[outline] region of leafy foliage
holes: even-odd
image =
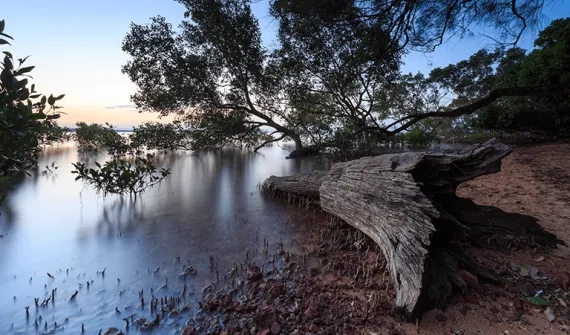
[[[545,0],[472,0],[468,1],[454,0],[354,0],[339,1],[319,0],[272,0],[272,7],[303,17],[305,21],[309,20],[321,26],[352,25],[367,24],[389,33],[389,43],[395,46],[423,51],[432,51],[452,36],[462,37],[474,34],[472,28],[477,25],[483,25],[493,29],[494,37],[497,42],[516,44],[525,30],[538,24],[545,4]]]
[[[114,146],[123,141],[122,136],[116,132],[110,124],[103,125],[95,123],[89,124],[82,122],[77,122],[74,138],[79,148],[86,150],[96,150],[102,147],[109,148]]]
[[[343,134],[348,133],[360,143],[369,142],[371,132],[383,133],[380,116],[376,107],[376,94],[384,89],[398,75],[400,52],[389,41],[388,32],[373,23],[361,22],[356,25],[322,25],[304,14],[293,13],[284,9],[274,2],[271,10],[273,15],[279,19],[279,33],[280,47],[275,53],[278,57],[280,69],[284,74],[283,82],[287,97],[293,107],[300,110],[294,115],[300,118],[305,133],[310,134],[311,125],[308,121],[317,119],[304,116],[319,111],[334,117],[337,127],[330,128],[333,137],[337,137],[334,132],[339,131]]]
[[[36,164],[38,155],[43,145],[59,141],[65,136],[66,130],[58,127],[56,121],[61,116],[57,111],[60,107],[55,104],[65,96],[42,95],[37,92],[34,85],[29,85],[30,74],[35,66],[26,66],[27,57],[22,59],[15,59],[9,51],[3,51],[4,58],[0,66],[0,144],[0,186],[9,181],[13,175],[20,171],[24,171]],[[5,24],[3,19],[0,23],[0,45],[10,45],[11,37],[4,33]]]
[[[78,175],[75,180],[82,180],[93,187],[104,196],[111,194],[116,194],[121,195],[125,194],[136,195],[159,183],[169,175],[170,171],[167,169],[158,170],[152,162],[153,154],[148,154],[145,156],[136,156],[133,162],[123,158],[116,157],[106,162],[102,165],[96,161],[96,168],[88,168],[85,163],[78,162],[73,164],[75,169],[71,172]]]
[[[153,111],[165,115],[173,113],[179,115],[188,126],[191,147],[217,147],[236,142],[254,143],[258,145],[287,137],[292,138],[298,146],[302,145],[298,134],[293,131],[294,121],[287,118],[287,110],[282,106],[279,94],[279,71],[273,71],[272,63],[267,51],[261,44],[261,34],[258,23],[253,15],[248,1],[236,0],[179,0],[187,9],[185,16],[190,19],[182,22],[178,32],[162,17],[155,17],[148,26],[133,24],[124,41],[123,48],[132,58],[122,69],[137,86],[139,91],[131,98],[142,111]],[[263,142],[264,134],[261,127],[271,128],[280,136]]]
[[[547,96],[570,93],[569,89],[559,87],[550,91],[550,85],[567,85],[563,80],[554,80],[552,76],[565,68],[559,66],[550,76],[536,81],[524,69],[545,67],[548,57],[568,55],[560,45],[555,53],[538,55],[538,49],[550,49],[567,35],[546,33],[531,56],[516,48],[506,49],[505,44],[515,44],[527,28],[535,26],[544,6],[544,0],[402,1],[390,0],[326,1],[274,0],[270,2],[270,14],[279,22],[278,42],[271,51],[263,47],[258,23],[252,12],[249,0],[176,0],[186,7],[185,18],[177,30],[162,17],[154,17],[149,25],[133,24],[122,46],[132,58],[122,69],[139,88],[133,99],[141,110],[178,115],[179,125],[145,125],[137,142],[150,148],[198,148],[240,144],[257,148],[274,141],[291,138],[299,149],[305,144],[364,151],[379,142],[399,134],[408,142],[423,143],[439,135],[437,127],[477,126],[492,123],[497,127],[523,128],[532,124],[544,127],[563,124],[557,112],[540,122],[530,122],[540,110],[543,116],[564,98]],[[431,51],[452,35],[463,37],[472,33],[470,29],[479,23],[491,27],[500,47],[493,51],[483,50],[464,61],[433,71],[429,76],[400,73],[401,56],[411,50]],[[534,108],[524,107],[531,100]]]
[[[109,123],[104,126],[97,124],[89,124],[78,122],[75,137],[80,148],[91,150],[96,150],[101,147],[106,148],[112,158],[102,165],[97,161],[94,168],[88,168],[86,164],[80,162],[72,163],[75,169],[71,172],[78,175],[75,180],[81,180],[106,196],[110,194],[117,194],[122,195],[127,194],[136,195],[159,183],[169,175],[170,171],[166,169],[159,170],[153,163],[153,154],[145,154],[140,150],[143,145],[148,149],[155,149],[157,145],[161,148],[168,143],[170,148],[174,148],[173,137],[179,136],[172,127],[162,127],[159,123],[144,124],[134,129],[134,133],[128,138],[117,133]]]
[[[570,19],[561,19],[554,21],[540,33],[535,42],[535,49],[528,54],[521,48],[512,48],[507,50],[500,48],[490,52],[481,49],[467,60],[432,71],[429,78],[443,90],[449,92],[455,96],[448,108],[463,105],[488,94],[494,89],[502,87],[520,87],[531,86],[547,88],[552,87],[570,87],[570,32]],[[566,95],[546,95],[533,97],[518,96],[506,97],[482,108],[475,114],[466,118],[466,126],[484,129],[496,129],[526,131],[544,131],[562,134],[570,128],[570,117],[567,112],[570,107],[570,98]]]
[[[186,129],[179,123],[166,124],[155,122],[147,122],[133,128],[133,133],[130,137],[132,147],[144,147],[150,150],[165,150],[188,149],[192,149],[190,135],[187,129]]]

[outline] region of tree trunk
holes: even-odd
[[[476,205],[470,200],[458,198],[455,193],[458,185],[475,177],[500,171],[501,160],[513,150],[493,139],[482,144],[472,146],[456,154],[428,153],[405,153],[376,156],[336,164],[327,172],[316,172],[288,177],[270,177],[263,183],[263,190],[292,197],[302,197],[365,233],[377,243],[386,258],[396,292],[396,308],[410,320],[414,320],[431,308],[443,308],[454,287],[464,291],[466,284],[459,274],[459,270],[463,269],[488,280],[500,281],[494,272],[479,265],[464,247],[470,243],[482,246],[509,246],[515,241],[526,240],[553,246],[560,242],[554,235],[543,230],[532,217],[518,214],[508,214],[496,208]]]
[[[303,144],[299,135],[295,134],[294,135],[290,135],[292,138],[295,144],[295,150],[302,150],[303,148]]]

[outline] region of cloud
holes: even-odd
[[[108,106],[104,108],[111,109],[136,109],[136,106],[133,104],[129,104],[127,105],[120,105]]]

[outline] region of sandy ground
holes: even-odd
[[[206,296],[203,301],[207,313],[189,322],[197,328],[189,327],[184,335],[207,334],[364,334],[368,335],[381,334],[469,335],[484,334],[570,334],[570,295],[568,288],[570,265],[570,248],[564,246],[554,249],[524,247],[508,253],[479,249],[471,250],[481,264],[512,276],[512,283],[504,287],[481,282],[478,287],[452,297],[445,311],[429,311],[418,325],[399,322],[392,305],[394,292],[378,249],[372,242],[350,227],[329,227],[320,215],[311,216],[305,213],[288,219],[292,221],[302,221],[311,227],[311,238],[315,245],[304,245],[305,253],[288,255],[287,247],[275,253],[277,261],[267,263],[273,270],[262,270],[263,276],[249,280],[259,269],[235,268],[245,283],[241,289],[229,291],[234,298],[224,293]],[[570,246],[570,144],[549,144],[518,148],[503,161],[502,171],[493,175],[484,176],[462,185],[458,192],[460,196],[470,198],[479,204],[495,206],[505,211],[530,215],[538,219],[542,226]],[[541,290],[541,296],[549,301],[555,318],[552,322],[548,321],[543,308],[524,301],[520,297],[532,295]],[[539,270],[536,279],[514,272],[510,261]]]
[[[479,204],[495,206],[509,212],[525,214],[535,217],[544,228],[554,233],[570,246],[570,144],[550,144],[517,148],[511,155],[504,159],[501,172],[496,174],[483,176],[462,185],[458,191],[459,196],[470,198]],[[476,293],[478,304],[469,303],[460,298],[458,303],[449,307],[444,313],[447,318],[446,322],[438,322],[435,318],[437,311],[429,312],[419,326],[419,334],[466,334],[567,334],[569,320],[563,316],[559,316],[553,323],[547,321],[541,309],[534,310],[529,306],[524,306],[523,317],[529,322],[521,322],[513,305],[514,299],[512,292],[503,292],[494,287],[482,286],[482,292]],[[570,271],[570,248],[563,246],[553,250],[520,250],[506,255],[484,250],[475,253],[483,263],[492,264],[497,267],[505,266],[512,260],[533,266],[546,275]],[[561,314],[568,315],[567,309],[563,306],[559,306]],[[408,334],[417,334],[416,330],[407,326]],[[534,260],[544,258],[540,263]]]

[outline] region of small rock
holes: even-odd
[[[266,335],[270,334],[270,330],[268,329],[261,331],[256,334],[258,335]]]
[[[459,270],[458,273],[460,277],[464,280],[468,287],[472,288],[476,290],[479,290],[479,284],[477,276],[472,274],[471,273],[464,270]]]
[[[311,300],[308,305],[308,306],[304,312],[304,316],[307,318],[312,320],[318,316],[318,304],[313,300]]]
[[[549,307],[545,309],[544,312],[546,318],[549,322],[553,322],[556,318],[555,313],[554,315],[554,310],[550,307]]]
[[[309,331],[313,333],[316,333],[318,331],[318,327],[313,323],[312,323],[309,328]]]
[[[251,282],[257,281],[263,278],[263,275],[260,268],[258,266],[252,265],[254,266],[249,267],[247,271],[247,280]]]
[[[567,290],[569,286],[570,282],[570,275],[566,272],[560,272],[552,275],[552,281],[557,287],[562,288],[565,290]]]
[[[283,295],[284,293],[284,288],[283,284],[275,284],[275,285],[271,287],[268,291],[269,296],[272,298],[276,298]]]
[[[271,327],[271,334],[276,335],[280,333],[281,327],[279,323],[275,322],[274,322]]]
[[[394,329],[393,329],[387,334],[390,335],[406,335],[406,334],[405,330],[398,328]]]

